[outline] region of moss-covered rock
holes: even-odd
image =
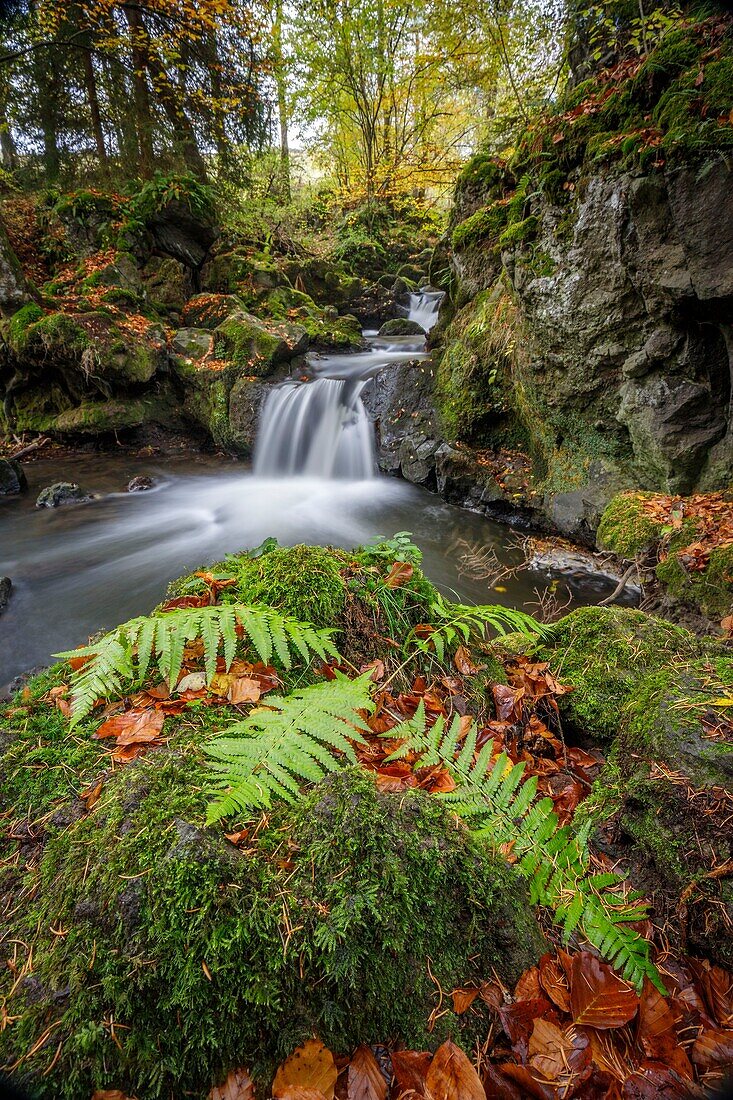
[[[182,262],[171,257],[163,258],[154,257],[148,263],[143,271],[147,299],[150,306],[163,314],[180,314],[191,296],[193,287],[190,271]]]
[[[418,323],[407,318],[393,318],[382,325],[379,331],[379,336],[418,336],[425,335],[425,330]]]
[[[178,421],[176,404],[172,398],[159,394],[145,397],[83,403],[58,415],[53,424],[54,430],[68,434],[97,435],[136,428],[153,423],[169,427],[174,426]]]
[[[271,374],[277,366],[307,350],[308,340],[305,330],[299,326],[285,322],[267,327],[250,314],[239,311],[229,315],[214,331],[214,353],[217,358],[229,361],[249,375],[266,376]]]
[[[686,537],[672,541],[664,558],[656,567],[656,574],[674,600],[700,608],[709,619],[718,622],[730,614],[733,607],[733,544],[712,547],[704,569],[690,571],[683,563],[683,550],[691,540]]]
[[[653,493],[626,492],[615,495],[604,511],[597,532],[597,546],[632,561],[637,555],[647,553],[661,537],[660,526],[644,506],[645,501],[653,499]]]
[[[241,557],[234,574],[237,578],[236,599],[246,603],[264,603],[285,613],[320,626],[333,626],[337,624],[344,610],[346,586],[342,571],[347,556],[331,549],[314,546],[299,545],[289,548],[276,548],[258,558]]]
[[[720,656],[668,663],[639,678],[623,706],[619,731],[607,763],[580,813],[580,820],[589,817],[614,843],[614,855],[632,865],[635,879],[648,891],[658,916],[669,921],[673,936],[680,930],[697,949],[728,968],[733,962],[733,945],[728,931],[733,915],[733,883],[730,876],[711,876],[710,872],[727,864],[733,855],[728,817],[733,796],[733,739],[730,734],[728,703],[733,699],[733,659]]]
[[[129,768],[105,774],[101,799],[88,815],[71,799],[47,822],[42,855],[31,879],[37,884],[32,904],[15,908],[11,934],[33,950],[33,974],[15,986],[8,1005],[15,1021],[0,1034],[0,1058],[7,1064],[31,1050],[50,1025],[62,1047],[50,1072],[46,1048],[23,1064],[21,1072],[40,1098],[72,1100],[109,1086],[152,1099],[183,1093],[202,1100],[231,1068],[245,1063],[264,1087],[279,1060],[315,1031],[335,1052],[348,1052],[358,1043],[400,1038],[413,1048],[433,1047],[450,1034],[469,1049],[488,1024],[481,1014],[441,1014],[432,1032],[435,980],[447,990],[495,972],[509,983],[543,951],[526,892],[510,867],[472,839],[439,802],[424,793],[381,794],[365,772],[344,772],[322,783],[295,810],[277,810],[245,852],[235,849],[218,830],[203,829],[205,778],[197,745],[206,731],[194,719],[180,726],[170,749],[152,753]],[[8,993],[13,978],[0,978]]]
[[[223,294],[204,293],[192,296],[186,303],[182,313],[183,324],[188,327],[201,328],[214,330],[233,313],[241,310],[243,306],[241,299],[233,295]]]
[[[559,701],[565,717],[576,729],[601,741],[611,741],[619,732],[625,707],[640,679],[648,673],[661,669],[673,661],[690,661],[708,654],[723,653],[720,644],[712,640],[701,639],[680,627],[633,609],[605,607],[587,607],[573,612],[548,628],[537,656],[549,661],[553,673],[561,683],[571,686],[573,690]]]

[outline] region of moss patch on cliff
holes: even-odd
[[[641,553],[648,552],[661,537],[660,523],[647,510],[644,505],[644,501],[654,499],[653,494],[631,492],[618,494],[613,498],[604,511],[597,533],[598,546],[622,557],[631,560]]]

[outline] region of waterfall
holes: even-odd
[[[282,477],[303,476],[359,480],[373,477],[376,470],[373,429],[360,397],[366,379],[352,379],[321,377],[309,382],[286,382],[272,391],[266,400],[255,446],[254,474],[265,477]]]
[[[410,295],[408,319],[417,322],[427,333],[437,322],[440,305],[445,295],[443,291],[434,290],[426,288],[420,292]]]
[[[374,431],[361,399],[361,393],[369,378],[389,364],[425,357],[423,338],[393,337],[388,344],[375,340],[370,351],[309,358],[309,366],[315,377],[308,381],[289,380],[273,388],[266,397],[256,438],[253,467],[255,475],[266,478],[299,476],[326,479],[364,480],[376,475]],[[436,323],[443,292],[428,288],[410,296],[409,316],[427,331]]]

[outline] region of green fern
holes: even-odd
[[[337,672],[334,680],[297,690],[286,696],[268,696],[266,708],[258,706],[242,721],[232,725],[205,749],[220,777],[215,800],[209,806],[207,820],[210,825],[223,817],[269,808],[274,797],[290,802],[298,798],[302,781],[318,782],[327,774],[356,761],[353,743],[365,744],[361,731],[368,730],[358,712],[373,710],[371,671],[351,681]]]
[[[609,892],[624,881],[617,874],[590,874],[587,829],[575,835],[567,826],[560,828],[549,797],[536,801],[537,776],[522,781],[525,763],[511,765],[505,752],[492,764],[493,742],[488,742],[477,754],[477,730],[473,725],[459,747],[461,730],[459,717],[448,725],[441,716],[429,730],[422,702],[414,717],[383,734],[391,739],[406,738],[389,760],[417,753],[416,768],[431,767],[441,764],[449,769],[458,784],[454,791],[437,795],[457,814],[467,820],[475,835],[487,838],[495,848],[510,848],[518,871],[528,879],[532,903],[552,909],[566,941],[576,929],[629,980],[640,988],[646,976],[664,993],[664,987],[649,954],[649,942],[623,924],[645,918],[645,907],[631,904],[622,894]]]
[[[332,629],[318,629],[266,606],[226,605],[174,610],[157,615],[132,619],[89,646],[55,655],[64,659],[84,657],[90,658],[72,678],[72,726],[79,722],[93,707],[97,699],[123,695],[130,685],[141,685],[153,662],[171,689],[175,687],[180,674],[186,643],[201,637],[204,647],[204,662],[207,682],[211,681],[216,671],[220,647],[228,670],[235,656],[240,632],[247,638],[262,662],[267,665],[275,654],[284,667],[291,667],[293,651],[309,662],[314,654],[323,660],[339,654],[331,638]]]
[[[533,617],[523,611],[499,605],[464,605],[452,603],[440,597],[431,604],[429,619],[433,629],[427,638],[418,638],[414,630],[409,634],[406,646],[412,644],[425,652],[434,652],[440,661],[444,659],[446,648],[471,641],[484,641],[489,628],[501,635],[516,632],[543,634],[543,627]]]

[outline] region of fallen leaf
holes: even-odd
[[[569,984],[563,968],[560,963],[554,955],[548,953],[540,959],[539,968],[539,978],[542,988],[549,998],[564,1012],[569,1013],[571,1006]]]
[[[347,1100],[386,1100],[387,1092],[387,1084],[372,1050],[368,1046],[362,1045],[356,1050],[349,1064],[347,1083]]]
[[[156,738],[161,732],[165,717],[162,713],[151,710],[139,710],[133,709],[107,719],[97,730],[93,736],[97,739],[116,738],[118,745],[122,746],[147,742]]]
[[[309,1087],[294,1085],[289,1085],[283,1091],[278,1100],[325,1100],[324,1094],[318,1089]]]
[[[213,1087],[209,1094],[209,1100],[254,1100],[254,1087],[247,1070],[242,1068],[230,1071],[223,1085]]]
[[[385,586],[389,588],[394,588],[399,587],[409,582],[413,576],[414,570],[413,566],[408,562],[395,562],[384,581]]]
[[[179,597],[165,602],[160,609],[164,612],[179,609],[187,609],[204,607],[210,605],[212,601],[209,593],[202,595],[192,595]]]
[[[93,788],[89,788],[79,793],[79,798],[85,802],[85,809],[90,810],[99,800],[103,787],[103,780],[100,780],[98,784]]]
[[[176,690],[179,694],[187,691],[199,691],[206,687],[206,674],[203,672],[195,672],[184,675],[178,682]]]
[[[285,1090],[290,1086],[295,1086],[319,1090],[329,1100],[333,1100],[336,1081],[338,1075],[333,1056],[320,1040],[311,1039],[295,1050],[278,1069],[272,1087],[272,1093],[276,1100],[283,1100]]]
[[[116,1088],[111,1090],[96,1090],[92,1095],[91,1100],[136,1100],[136,1097],[131,1097]]]
[[[528,1049],[529,1065],[540,1077],[553,1083],[560,1099],[573,1094],[592,1072],[592,1057],[588,1037],[572,1025],[564,1030],[551,1021],[539,1017],[535,1022]]]
[[[425,1081],[426,1088],[433,1097],[440,1100],[486,1100],[483,1085],[474,1067],[464,1052],[449,1040],[439,1047],[434,1056],[427,1073]]]
[[[479,672],[480,668],[474,664],[467,648],[461,645],[456,651],[454,658],[454,662],[458,672],[462,675],[473,675]]]
[[[692,1048],[692,1061],[705,1072],[712,1070],[723,1071],[733,1067],[733,1030],[725,1029],[708,1029],[697,1038]]]
[[[466,1011],[473,1003],[479,994],[479,990],[475,988],[473,989],[456,989],[452,991],[451,996],[453,1003],[454,1012],[459,1015]]]
[[[248,677],[241,677],[234,680],[229,686],[227,693],[227,698],[230,703],[236,705],[247,702],[257,702],[262,694],[262,690],[259,681]]]
[[[632,986],[618,976],[608,964],[602,962],[589,952],[580,951],[573,957],[570,983],[571,995],[571,1011],[574,1022],[601,1029],[619,1027],[631,1020],[636,1013],[639,1005],[639,998]]]
[[[426,1077],[432,1057],[429,1052],[406,1051],[392,1051],[390,1056],[394,1075],[398,1085],[400,1093],[414,1092],[423,1096],[426,1086]]]

